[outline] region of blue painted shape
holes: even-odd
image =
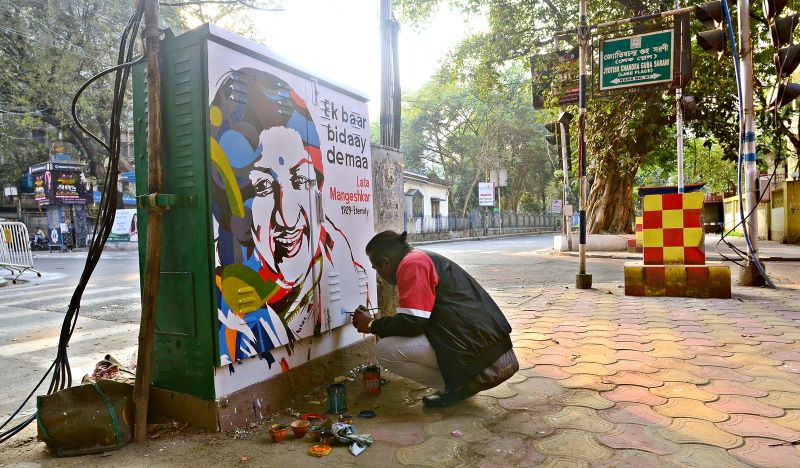
[[[250,145],[246,138],[240,133],[236,131],[226,131],[218,141],[223,150],[224,150],[230,165],[235,168],[242,168],[252,163],[260,153],[260,150],[256,153]]]

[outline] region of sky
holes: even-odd
[[[316,75],[360,92],[370,99],[369,105],[370,121],[377,121],[380,110],[380,57],[379,0],[291,0],[284,2],[284,12],[253,12],[262,43],[290,61]],[[446,53],[466,35],[487,28],[485,19],[473,19],[467,24],[461,13],[448,10],[445,5],[433,19],[417,30],[408,25],[401,24],[399,38],[401,87],[403,91],[416,90],[435,72]]]

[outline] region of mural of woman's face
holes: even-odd
[[[314,174],[311,158],[305,150],[300,135],[294,130],[284,127],[274,127],[261,132],[259,139],[260,155],[255,162],[249,176],[250,181],[255,190],[255,196],[252,203],[253,235],[258,253],[273,271],[280,272],[287,283],[292,284],[303,278],[311,266],[314,247],[311,242],[311,208],[310,193],[311,183],[310,174]]]

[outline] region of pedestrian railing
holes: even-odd
[[[486,235],[487,233],[512,232],[555,231],[559,230],[561,226],[561,216],[548,213],[515,213],[511,212],[497,213],[483,213],[477,212],[468,217],[459,217],[450,215],[444,216],[410,216],[406,214],[404,218],[404,230],[411,234],[424,234],[463,231],[470,231],[477,235]]]
[[[40,278],[42,274],[33,268],[33,261],[30,246],[30,240],[27,228],[24,223],[18,222],[0,222],[0,269],[9,270],[14,277],[12,282],[16,283],[16,281],[24,272],[29,271],[36,272]]]

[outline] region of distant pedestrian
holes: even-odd
[[[373,237],[365,248],[373,267],[384,280],[397,286],[399,291],[399,307],[395,316],[373,319],[362,305],[353,313],[353,324],[361,333],[372,333],[380,337],[377,347],[378,362],[394,373],[436,389],[439,393],[423,398],[424,406],[439,407],[452,405],[479,392],[496,386],[511,377],[519,368],[510,337],[511,327],[500,309],[484,289],[457,264],[435,253],[414,249],[406,243],[407,232],[384,231]]]

